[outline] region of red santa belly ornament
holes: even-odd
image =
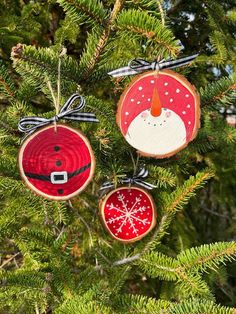
[[[33,117],[22,118],[19,124],[19,129],[26,133],[30,130],[32,134],[25,139],[20,149],[18,157],[18,162],[21,176],[28,187],[38,194],[52,200],[66,200],[76,195],[85,189],[91,180],[93,176],[95,168],[95,160],[93,152],[88,140],[82,132],[62,124],[53,125],[49,125],[42,128],[41,126],[51,123],[54,118],[48,119]],[[81,105],[74,109],[70,109],[71,104],[79,97],[82,99],[80,95],[74,94],[69,100],[63,107],[60,112],[58,118],[68,119],[80,121],[88,121],[93,122],[98,121],[92,113],[84,113],[78,112],[82,107]],[[36,132],[32,132],[38,129]]]
[[[151,196],[142,188],[131,186],[124,186],[111,191],[100,201],[100,214],[102,222],[106,229],[112,237],[119,241],[128,243],[129,242],[134,242],[139,240],[145,236],[153,229],[156,224],[156,216],[157,216],[154,202]],[[154,186],[141,180],[142,174],[147,174],[146,170],[142,169],[139,176],[132,180],[133,182],[141,185],[149,189],[153,188]],[[131,179],[126,179],[122,181],[127,184]]]
[[[180,60],[150,64],[148,69],[158,67],[158,71],[149,71],[136,77],[122,94],[118,104],[117,121],[123,135],[129,144],[138,150],[141,155],[158,158],[170,157],[185,147],[196,137],[198,129],[200,126],[200,98],[193,85],[188,82],[185,77],[170,70],[159,71],[160,69],[179,66],[188,63],[197,55],[185,58]],[[134,74],[135,70],[131,69],[131,73]]]

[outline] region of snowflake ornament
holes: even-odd
[[[133,242],[139,240],[152,230],[156,223],[156,212],[154,203],[150,195],[142,189],[135,187],[122,187],[110,192],[102,201],[100,205],[100,210],[101,218],[108,232],[116,239],[123,242]]]

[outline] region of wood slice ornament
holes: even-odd
[[[50,199],[57,200],[66,200],[76,195],[86,188],[93,176],[95,167],[95,160],[92,149],[86,137],[80,132],[65,125],[58,124],[56,133],[53,125],[45,127],[34,133],[24,142],[20,149],[18,158],[20,173],[23,179],[30,188],[38,194]]]
[[[185,77],[170,70],[164,70],[160,71],[149,71],[140,75],[135,77],[123,93],[118,104],[117,123],[120,128],[123,135],[129,144],[138,150],[141,155],[158,158],[164,158],[172,156],[184,148],[196,137],[198,129],[200,126],[200,99],[195,87],[188,82]],[[159,69],[165,62],[158,65]],[[171,62],[166,62],[166,64],[171,64]],[[179,61],[177,66],[181,65]],[[162,66],[166,68],[169,66]]]
[[[66,200],[75,196],[84,190],[91,180],[93,176],[95,168],[95,159],[92,149],[88,140],[82,132],[62,124],[54,125],[50,124],[55,118],[48,119],[36,117],[27,117],[20,120],[18,129],[24,132],[31,130],[32,134],[27,137],[20,148],[18,156],[18,163],[21,175],[27,186],[37,194],[49,199],[56,200]],[[78,111],[82,108],[84,104],[74,109],[70,108],[71,104],[80,97],[82,102],[81,96],[74,94],[67,102],[61,110],[59,117],[66,119],[81,121],[89,121],[91,122],[98,121],[93,114],[87,113],[79,113]],[[41,128],[42,124],[47,126]]]
[[[156,212],[155,205],[151,196],[143,189],[136,187],[120,187],[107,194],[100,202],[100,216],[105,227],[111,236],[117,240],[123,242],[134,242],[141,239],[153,229],[156,223]]]

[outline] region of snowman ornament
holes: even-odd
[[[129,144],[138,150],[139,153],[144,156],[159,158],[164,158],[172,156],[184,148],[196,137],[198,129],[200,126],[200,99],[195,87],[188,82],[185,77],[170,70],[164,70],[162,71],[149,71],[136,77],[126,89],[123,93],[118,104],[117,123],[120,128],[123,135]]]

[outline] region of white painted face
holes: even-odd
[[[174,151],[179,148],[186,143],[186,129],[183,120],[174,112],[172,110],[163,108],[160,116],[155,117],[150,114],[150,109],[146,110],[142,112],[133,120],[129,126],[127,133],[125,137],[129,144],[140,151],[150,154],[156,155],[167,154]]]

